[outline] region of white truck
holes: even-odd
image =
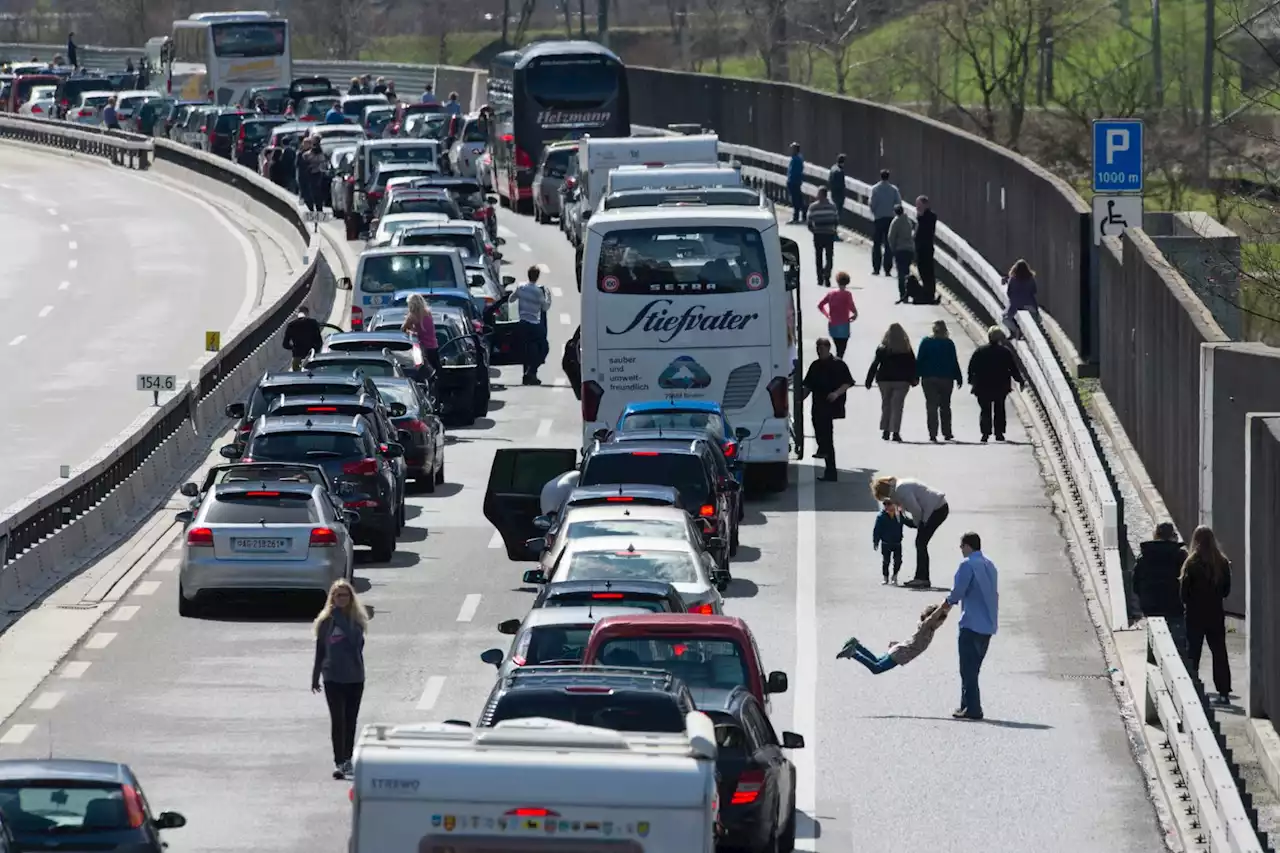
[[[605,195],[620,191],[646,189],[733,187],[743,186],[740,170],[729,166],[671,164],[658,167],[634,166],[621,166],[608,173]]]
[[[355,749],[351,853],[712,853],[719,806],[716,784],[716,738],[710,718],[691,711],[684,734],[629,733],[539,718],[504,721],[492,728],[478,729],[447,723],[366,726]]]

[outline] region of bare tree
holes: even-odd
[[[702,0],[702,7],[706,14],[701,18],[704,23],[703,29],[707,35],[707,39],[715,65],[715,72],[718,76],[723,73],[723,58],[726,51],[725,24],[725,18],[731,0]]]
[[[514,41],[514,45],[520,45],[524,43],[531,21],[536,10],[537,0],[522,0]]]
[[[688,0],[664,0],[672,39],[678,58],[678,66],[682,71],[691,69],[688,23],[689,19]]]
[[[807,0],[796,19],[799,29],[805,36],[805,42],[818,50],[829,59],[833,67],[837,94],[847,94],[847,80],[849,69],[849,53],[851,44],[861,25],[859,0]]]
[[[303,29],[324,55],[340,59],[356,59],[369,36],[368,25],[372,17],[369,0],[305,0],[306,14],[297,16],[304,24]]]
[[[746,19],[748,36],[764,63],[767,78],[776,81],[789,81],[788,33],[787,22],[788,0],[740,0],[740,7]]]

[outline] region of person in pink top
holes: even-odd
[[[851,323],[857,319],[858,313],[852,295],[848,290],[850,278],[847,272],[841,271],[836,276],[837,289],[826,294],[817,305],[818,309],[828,320],[829,334],[834,344],[837,358],[843,358],[849,340]]]
[[[433,317],[422,294],[414,293],[408,299],[408,311],[402,328],[405,332],[415,336],[424,359],[419,380],[425,382],[428,375],[428,366],[432,372],[440,367],[438,347]]]

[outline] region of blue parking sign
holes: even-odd
[[[1104,193],[1142,193],[1144,181],[1143,152],[1143,121],[1134,119],[1101,119],[1093,121],[1093,191]]]

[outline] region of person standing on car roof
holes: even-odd
[[[424,297],[417,292],[409,296],[407,306],[408,310],[401,330],[415,336],[424,359],[420,373],[419,382],[427,383],[429,377],[428,366],[432,372],[440,368],[439,352],[434,320]]]
[[[67,62],[74,68],[79,68],[78,55],[77,46],[74,39],[74,32],[69,32],[67,39]]]
[[[286,327],[282,346],[292,354],[291,371],[301,371],[302,364],[311,354],[320,352],[323,347],[322,331],[319,323],[311,317],[309,309],[304,305],[299,307],[296,317]]]
[[[349,582],[341,578],[331,586],[325,606],[315,620],[313,626],[316,642],[311,683],[312,693],[319,693],[323,690],[329,711],[334,762],[333,778],[341,779],[352,774],[351,758],[354,750],[358,716],[365,684],[365,668],[363,654],[368,623],[368,615]]]
[[[363,94],[363,88],[359,77],[352,77],[350,83],[347,95],[351,96]]]

